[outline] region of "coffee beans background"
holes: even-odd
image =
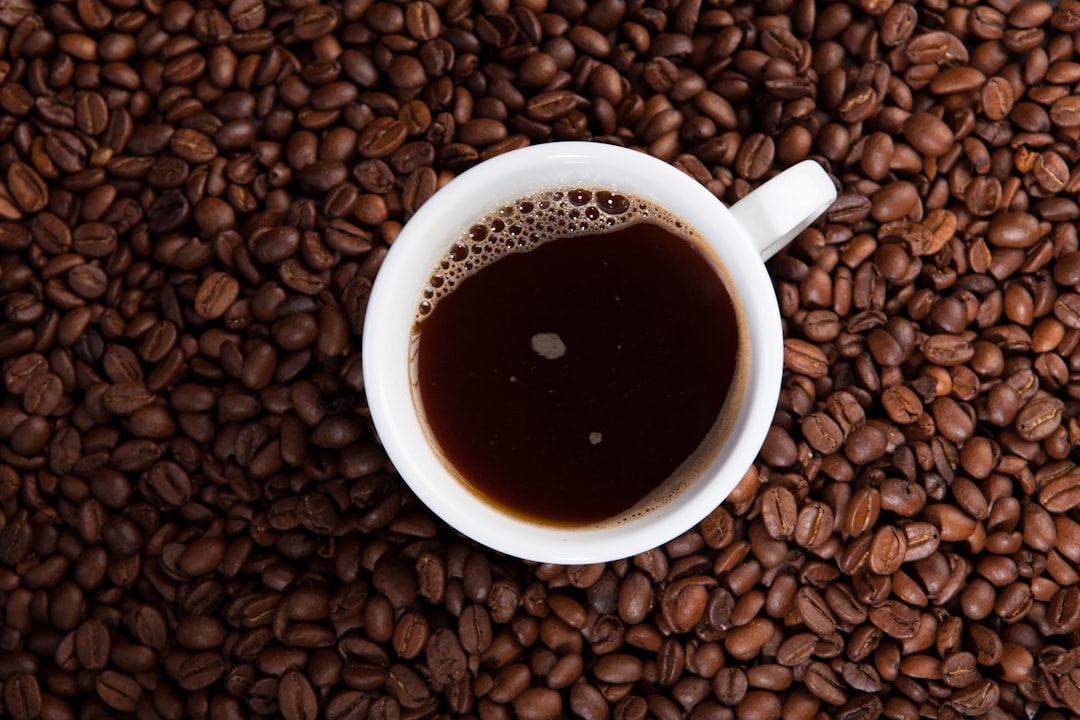
[[[0,4],[0,565],[0,714],[19,720],[309,718],[391,720],[464,715],[485,720],[579,718],[1064,718],[1080,713],[1080,469],[1080,252],[1077,231],[1080,2],[611,0],[217,0],[3,0]],[[770,263],[786,330],[784,387],[762,455],[729,500],[696,528],[651,552],[609,564],[569,567],[522,563],[479,548],[440,525],[394,475],[367,419],[359,352],[366,299],[385,253],[405,221],[442,183],[482,159],[531,143],[570,138],[631,145],[670,161],[731,203],[792,162],[812,156],[830,171],[842,193],[825,218]]]

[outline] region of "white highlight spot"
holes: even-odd
[[[557,333],[537,333],[531,337],[531,349],[543,358],[551,360],[560,358],[566,354],[567,348]]]
[[[599,432],[591,432],[588,437],[590,444],[594,446],[599,444],[602,440],[602,434]]]

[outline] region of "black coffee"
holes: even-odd
[[[461,480],[507,512],[558,524],[584,524],[620,517],[653,494],[642,506],[663,500],[665,482],[679,473],[718,427],[735,375],[740,341],[739,314],[715,267],[688,226],[649,202],[604,191],[575,190],[538,195],[487,216],[455,245],[434,273],[416,314],[418,401],[435,443]]]

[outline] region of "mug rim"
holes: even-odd
[[[628,557],[663,544],[696,525],[728,496],[753,463],[772,421],[781,383],[783,346],[779,309],[766,268],[749,234],[722,203],[694,179],[665,162],[638,151],[600,143],[560,142],[526,147],[492,158],[459,175],[431,197],[406,223],[384,259],[369,298],[363,330],[362,363],[369,409],[381,443],[402,479],[437,516],[463,534],[498,551],[534,561],[576,564]],[[731,291],[743,309],[750,346],[741,407],[730,410],[731,428],[714,458],[675,499],[640,518],[601,527],[546,526],[505,512],[488,503],[454,476],[429,442],[413,398],[410,354],[414,311],[433,268],[462,232],[483,215],[530,192],[573,184],[614,187],[655,201],[695,227],[724,266]]]

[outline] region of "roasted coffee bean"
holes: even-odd
[[[829,541],[835,520],[832,509],[825,503],[813,501],[803,506],[799,513],[794,535],[795,541],[801,546],[811,550],[819,548]]]
[[[1080,668],[1074,668],[1058,679],[1058,689],[1064,703],[1069,707],[1072,712],[1076,712],[1076,708],[1080,705]]]
[[[881,493],[877,488],[865,487],[855,492],[847,506],[845,518],[845,529],[848,534],[854,537],[860,536],[875,526],[881,509]]]
[[[195,299],[195,311],[202,317],[209,319],[221,318],[236,299],[239,293],[239,284],[234,278],[223,272],[217,272],[206,278],[199,287]]]
[[[185,647],[196,650],[203,650],[217,647],[224,641],[225,632],[220,622],[213,618],[203,615],[187,616],[179,620],[176,633],[178,641]]]
[[[217,148],[210,137],[203,133],[193,129],[180,128],[170,136],[169,147],[176,156],[183,160],[193,164],[208,162],[217,156]]]
[[[1015,426],[1017,433],[1025,440],[1034,441],[1046,439],[1060,426],[1063,405],[1062,401],[1056,398],[1036,398],[1027,403],[1016,415]]]
[[[733,667],[729,668],[722,668],[713,679],[713,690],[719,700],[726,705],[735,706],[745,698],[748,687],[748,682],[746,674],[741,668]]]
[[[43,699],[37,679],[32,674],[16,673],[6,679],[3,698],[5,706],[12,717],[21,720],[28,720],[39,717],[43,707]]]
[[[907,538],[906,533],[895,527],[887,526],[878,529],[874,534],[869,552],[868,563],[870,570],[880,575],[891,575],[898,570],[905,560],[907,552]]]
[[[938,365],[949,367],[963,364],[971,360],[974,355],[974,349],[972,344],[961,336],[943,335],[939,334],[927,337],[922,346],[922,351],[930,361]]]
[[[822,636],[828,635],[836,630],[836,618],[823,598],[812,587],[803,587],[795,594],[794,607],[805,625],[811,630]]]
[[[758,656],[762,646],[770,641],[775,634],[776,628],[772,622],[764,618],[755,618],[745,625],[732,628],[725,640],[725,648],[730,655],[740,660],[748,660]]]
[[[844,435],[839,425],[824,412],[816,412],[809,415],[802,423],[802,431],[808,443],[816,450],[824,454],[830,454],[840,449],[844,440]]]
[[[184,660],[179,667],[178,682],[183,689],[189,691],[199,690],[208,687],[221,678],[225,670],[223,658],[218,654],[210,652],[205,652],[193,655]]]
[[[786,367],[792,371],[814,378],[824,377],[827,373],[828,365],[827,359],[819,348],[805,341],[790,339],[785,341],[784,363]]]
[[[1068,97],[1062,97],[1055,101],[1050,107],[1049,114],[1051,122],[1055,125],[1064,128],[1070,128],[1080,125],[1080,104],[1076,103],[1074,98]]]
[[[943,682],[951,687],[966,687],[979,679],[975,655],[969,652],[963,651],[954,654],[942,661],[939,671]]]
[[[1010,212],[998,215],[993,218],[988,229],[987,239],[993,246],[1011,248],[1027,248],[1034,244],[1039,235],[1039,228],[1037,219],[1032,214],[1021,212]]]
[[[563,707],[562,696],[556,691],[548,688],[532,687],[519,694],[513,701],[513,708],[516,715],[524,720],[547,720],[558,717]]]
[[[881,458],[888,449],[888,439],[884,431],[879,426],[866,424],[857,428],[849,434],[844,444],[844,451],[849,460],[858,464],[865,464]]]
[[[31,353],[17,357],[8,363],[4,375],[4,383],[10,393],[24,393],[31,384],[48,374],[49,368],[46,358],[38,353]]]
[[[795,499],[790,491],[782,487],[776,487],[766,490],[762,502],[762,516],[770,536],[774,538],[787,538],[793,536],[797,520],[797,508]]]
[[[915,422],[923,412],[923,405],[917,394],[911,389],[901,384],[884,390],[882,394],[882,404],[885,411],[893,421],[902,424],[909,424]]]
[[[904,125],[904,137],[917,150],[929,156],[935,157],[943,155],[949,150],[954,140],[954,134],[944,122],[929,113],[923,112],[917,112],[907,119]]]
[[[7,186],[13,200],[23,212],[32,213],[37,212],[45,208],[49,200],[49,192],[48,187],[38,173],[30,166],[20,161],[16,161],[7,169]]]
[[[132,677],[110,670],[104,670],[98,674],[95,683],[95,687],[98,697],[109,707],[122,712],[129,712],[134,710],[143,690]]]
[[[137,381],[123,381],[110,386],[103,393],[101,397],[103,408],[109,412],[119,415],[128,415],[137,410],[148,405],[153,402],[155,395],[148,390],[143,382]]]
[[[298,38],[305,40],[314,40],[326,36],[335,29],[339,19],[337,11],[331,6],[314,4],[302,8],[293,19],[292,29]]]
[[[358,152],[365,158],[373,159],[387,156],[399,148],[406,136],[408,129],[404,123],[393,118],[385,117],[376,120],[367,126],[358,138],[357,147]]]
[[[88,619],[79,626],[75,636],[76,653],[80,664],[88,670],[102,670],[108,661],[111,643],[108,629],[102,621],[95,619]]]
[[[978,715],[997,705],[1000,691],[997,683],[989,679],[985,679],[954,693],[950,699],[951,706],[960,713],[967,716]]]
[[[913,637],[917,633],[920,622],[919,613],[914,609],[897,600],[888,600],[872,608],[869,613],[869,618],[874,625],[891,637],[899,639],[905,639]]]
[[[846,702],[847,696],[843,682],[828,665],[822,662],[811,662],[806,671],[805,680],[807,689],[818,698],[832,705],[841,705]]]
[[[318,712],[318,704],[315,692],[307,678],[297,671],[289,671],[282,676],[278,686],[278,700],[282,716],[288,720],[306,720],[316,717]]]

